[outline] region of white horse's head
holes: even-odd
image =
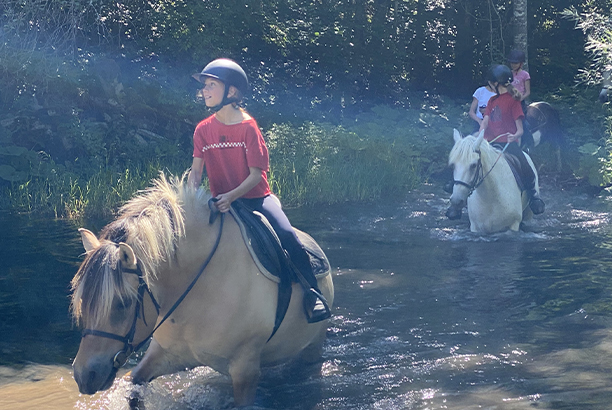
[[[468,197],[472,193],[476,186],[481,166],[480,150],[484,137],[484,131],[481,131],[477,136],[471,135],[464,137],[455,128],[453,136],[455,144],[449,156],[449,164],[453,170],[453,191],[450,200],[451,204],[446,214],[449,219],[459,219],[461,216],[461,210],[466,206]]]

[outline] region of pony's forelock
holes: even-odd
[[[127,282],[125,277],[119,268],[119,250],[117,245],[111,242],[104,241],[99,248],[89,253],[71,283],[73,292],[72,297],[71,310],[77,325],[86,316],[89,326],[95,327],[110,317],[113,302],[116,297],[124,304],[129,300],[134,300],[137,296],[137,290]]]

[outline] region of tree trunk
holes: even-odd
[[[514,49],[520,50],[525,52],[526,59],[525,60],[524,69],[528,71],[528,39],[527,32],[528,34],[527,25],[527,6],[528,0],[514,0],[514,14],[513,18],[514,22]]]

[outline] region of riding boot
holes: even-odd
[[[308,323],[316,323],[327,319],[331,317],[331,311],[324,296],[318,291],[313,288],[305,289],[304,300],[304,309]]]
[[[304,292],[303,303],[304,310],[308,323],[316,323],[331,317],[331,311],[328,302],[318,288],[316,278],[310,266],[308,270],[304,265],[304,269],[300,269],[295,265],[293,261],[289,259],[289,262],[292,267],[298,282],[301,285]]]
[[[542,214],[545,210],[545,204],[535,189],[533,189],[529,191],[529,195],[530,201],[529,205],[534,215]]]

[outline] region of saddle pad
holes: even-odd
[[[263,276],[279,284],[283,280],[290,279],[291,282],[296,282],[295,276],[284,259],[285,255],[278,238],[265,216],[258,212],[236,208],[233,203],[230,212],[240,229],[244,241],[252,257]],[[294,228],[298,237],[307,251],[314,274],[317,279],[329,275],[331,271],[329,262],[325,254],[311,236],[306,233]]]
[[[519,160],[515,155],[505,152],[504,153],[504,157],[509,165],[512,172],[517,183],[518,187],[521,192],[524,191],[524,187],[521,176],[521,166]]]

